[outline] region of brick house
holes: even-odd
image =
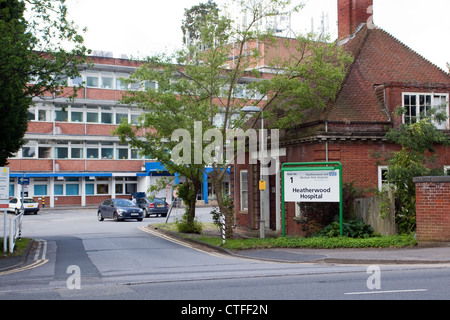
[[[380,187],[383,182],[383,172],[387,168],[373,155],[399,150],[399,146],[389,143],[385,137],[387,131],[405,122],[415,122],[421,112],[432,106],[445,105],[448,116],[449,112],[450,75],[431,63],[385,31],[375,27],[372,22],[371,9],[373,0],[338,0],[339,42],[354,58],[335,100],[329,102],[326,108],[310,115],[306,121],[280,138],[281,151],[278,165],[287,162],[318,162],[339,161],[343,165],[343,182],[354,182],[355,186],[367,189]],[[280,196],[280,175],[267,177],[268,187],[263,195],[266,210],[260,213],[259,169],[259,165],[238,165],[232,170],[234,204],[237,225],[257,230],[260,225],[260,220],[264,220],[266,228],[281,231]],[[288,235],[304,234],[296,203],[286,203],[285,227]],[[450,148],[438,147],[436,165],[445,170],[450,169]],[[398,106],[403,106],[408,112],[402,117],[396,116],[394,112]],[[437,125],[439,129],[449,131],[449,121]]]

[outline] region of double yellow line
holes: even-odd
[[[45,264],[50,260],[46,259],[46,255],[47,245],[45,240],[34,240],[38,242],[38,247],[35,253],[34,258],[34,262],[21,267],[8,270],[7,270],[0,272],[0,276],[2,275],[6,275],[25,271],[33,269],[41,266]],[[41,258],[39,260],[39,256],[40,254]]]
[[[6,275],[14,273],[22,272],[28,270],[39,267],[43,265],[49,261],[48,259],[43,259],[45,260],[38,260],[34,262],[33,263],[19,268],[8,270],[1,272],[0,271],[0,276],[2,275]]]

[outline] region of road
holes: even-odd
[[[449,299],[450,265],[426,265],[379,266],[379,271],[369,272],[367,265],[330,265],[307,263],[278,263],[241,258],[189,246],[180,242],[174,242],[151,233],[145,227],[154,222],[164,222],[166,218],[147,218],[141,222],[133,221],[115,222],[111,220],[97,221],[95,210],[80,209],[76,210],[49,210],[36,215],[24,216],[23,236],[41,240],[41,248],[36,253],[39,263],[18,272],[0,274],[0,300],[13,299],[44,299],[49,300],[72,299],[100,299],[193,300],[224,300],[228,301],[253,300],[347,300],[374,299],[381,300],[410,299],[416,300]],[[210,220],[209,209],[201,208],[197,212],[201,222]]]

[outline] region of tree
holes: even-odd
[[[263,21],[288,10],[299,10],[301,6],[292,6],[291,1],[269,0],[258,1],[233,1],[246,17],[246,23],[238,28],[229,15],[217,14],[214,9],[195,24],[199,41],[170,56],[151,57],[132,77],[129,81],[155,83],[159,86],[139,92],[130,92],[124,102],[142,107],[147,112],[142,127],[154,129],[146,134],[145,141],[139,139],[127,124],[120,126],[129,134],[125,136],[143,147],[150,143],[154,148],[171,149],[171,161],[178,159],[179,169],[194,167],[205,172],[207,167],[211,167],[209,177],[214,187],[220,211],[225,217],[227,238],[232,237],[233,214],[223,191],[223,179],[229,166],[233,164],[237,154],[236,150],[244,146],[234,146],[234,138],[228,139],[227,133],[235,129],[244,130],[258,128],[262,114],[277,128],[288,128],[300,122],[304,116],[304,111],[324,107],[327,101],[334,96],[344,77],[346,64],[351,60],[336,44],[315,41],[311,35],[290,39],[281,39],[273,36],[272,31],[264,27]],[[272,47],[271,53],[277,52],[277,47],[288,48],[285,55],[273,58],[268,66],[271,72],[263,75],[256,67],[258,61],[266,57],[258,44]],[[258,106],[260,111],[248,122],[248,114],[242,113],[242,108],[249,105]],[[224,155],[224,149],[232,150],[231,154]],[[247,83],[242,82],[242,78],[253,79]],[[182,136],[182,143],[177,139]]]
[[[214,1],[208,0],[208,3],[201,3],[198,5],[194,6],[189,9],[185,9],[184,19],[181,27],[183,35],[183,43],[189,45],[195,45],[201,40],[200,27],[205,21],[208,15],[213,15],[217,19],[219,14],[219,10],[217,5]]]
[[[443,131],[436,129],[435,121],[446,121],[447,115],[439,112],[439,107],[427,111],[428,115],[420,118],[417,122],[413,123],[402,124],[397,128],[391,129],[386,136],[388,140],[397,144],[402,147],[400,151],[393,154],[388,161],[388,170],[386,178],[391,188],[393,189],[396,200],[396,220],[400,233],[407,233],[415,230],[416,224],[415,195],[415,184],[412,179],[416,177],[429,175],[442,174],[442,170],[433,170],[433,164],[436,152],[435,145],[450,145],[450,141],[447,135]],[[396,114],[403,114],[405,110],[400,107]]]
[[[32,102],[32,97],[40,96],[46,93],[56,95],[63,94],[62,87],[68,84],[60,79],[62,75],[73,78],[79,76],[78,65],[85,62],[85,55],[88,51],[83,45],[83,39],[73,22],[67,20],[67,9],[64,0],[53,1],[49,0],[0,0],[0,85],[2,89],[0,93],[0,112],[2,116],[3,123],[0,130],[0,166],[6,165],[9,158],[20,149],[24,142],[23,138],[27,128],[27,111]],[[76,95],[76,88],[66,95],[72,97]],[[73,46],[70,51],[63,48],[68,46]],[[28,18],[24,17],[26,12]]]

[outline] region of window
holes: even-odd
[[[102,72],[101,77],[101,88],[110,89],[114,89],[114,77],[113,73]]]
[[[79,184],[66,184],[66,195],[69,196],[75,196],[79,195]]]
[[[34,178],[34,196],[46,196],[47,194],[47,179],[45,178]]]
[[[34,146],[27,146],[22,148],[22,157],[25,158],[34,158],[36,154],[36,147]]]
[[[55,197],[56,195],[60,196],[64,195],[64,185],[62,184],[55,184],[54,187],[54,193]]]
[[[403,105],[405,112],[403,119],[403,123],[410,124],[415,123],[424,117],[431,117],[430,111],[432,107],[437,108],[439,112],[444,112],[448,117],[449,113],[449,107],[448,94],[437,94],[415,93],[403,93]],[[435,120],[435,124],[438,129],[449,129],[448,122],[440,123]]]
[[[57,147],[56,150],[56,154],[55,158],[58,159],[68,159],[68,147]]]
[[[101,145],[101,158],[104,159],[113,159],[114,155],[114,153],[113,142],[103,142]]]
[[[86,119],[88,123],[98,123],[99,121],[99,116],[98,107],[87,106]]]
[[[101,195],[105,194],[109,194],[109,178],[105,177],[98,177],[96,183],[96,194]]]
[[[99,146],[98,142],[94,142],[88,141],[85,143],[87,144],[86,153],[86,157],[90,159],[98,159],[99,157]]]
[[[117,159],[128,159],[128,149],[120,148],[119,148],[115,151],[117,151]]]
[[[128,122],[128,114],[127,110],[120,110],[120,109],[116,111],[115,123],[117,124],[121,124],[123,119],[125,119],[126,122]]]
[[[243,211],[248,211],[248,174],[247,170],[243,170],[241,171],[240,172],[240,210]]]
[[[55,106],[55,121],[66,122],[68,121],[68,115],[67,106],[64,107],[64,108],[61,106],[56,105],[58,106]]]
[[[83,148],[77,147],[71,147],[71,158],[74,159],[82,159],[83,157]]]
[[[86,83],[87,87],[93,87],[98,88],[99,86],[99,77],[98,72],[93,71],[89,71],[87,72]]]
[[[28,110],[27,120],[30,121],[35,121],[36,119],[36,108],[34,107],[30,107]]]
[[[389,185],[388,182],[387,178],[388,168],[387,166],[379,166],[378,169],[378,188],[381,192],[381,190]]]
[[[101,107],[101,123],[104,124],[112,124],[113,122],[113,114],[111,110],[111,107]]]
[[[47,146],[39,146],[38,151],[38,158],[42,159],[46,159],[51,158],[51,147]]]
[[[84,116],[83,107],[78,105],[72,105],[71,108],[71,122],[84,122]]]
[[[128,89],[128,85],[123,80],[128,78],[130,76],[127,74],[116,74],[116,89],[119,90],[126,90]]]
[[[446,176],[450,176],[450,166],[444,166],[444,175]]]

